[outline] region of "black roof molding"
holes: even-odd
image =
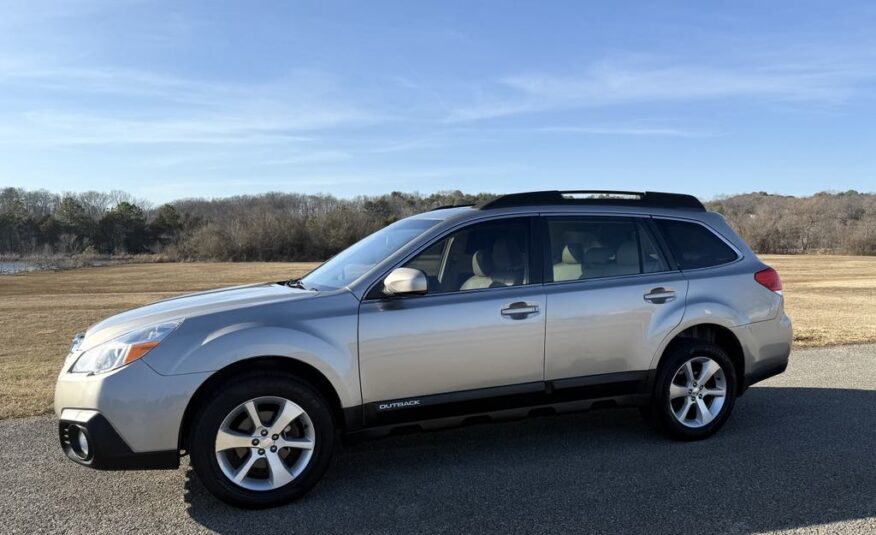
[[[546,206],[561,205],[612,205],[640,207],[685,209],[699,211],[705,211],[703,204],[693,195],[658,192],[640,192],[605,190],[550,190],[544,191],[506,194],[474,206],[481,210],[514,207],[542,205]],[[575,197],[580,194],[585,197]]]

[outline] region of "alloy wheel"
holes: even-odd
[[[287,399],[279,397],[259,397],[240,404],[227,415],[220,426],[216,436],[215,453],[219,466],[226,477],[235,484],[248,490],[267,491],[279,488],[291,482],[303,472],[310,462],[315,445],[315,432],[312,421],[302,407]]]
[[[720,413],[724,405],[727,393],[727,384],[724,371],[716,361],[708,357],[698,356],[688,360],[677,370],[670,384],[669,401],[671,411],[678,422],[687,427],[694,428],[701,428],[711,423]]]

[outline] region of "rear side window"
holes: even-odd
[[[622,276],[667,271],[667,265],[650,234],[640,221],[632,218],[612,217],[585,217],[569,218],[553,217],[548,219],[548,228],[552,269],[552,280],[556,282]]]
[[[653,219],[666,240],[681,270],[710,267],[728,263],[738,259],[737,253],[721,239],[711,231],[702,225],[695,223],[673,220]]]

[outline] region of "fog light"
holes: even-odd
[[[77,440],[80,452],[82,453],[83,457],[87,457],[89,453],[89,445],[87,437],[83,432],[79,432]]]
[[[88,460],[90,453],[90,446],[87,434],[82,427],[76,426],[76,433],[75,442],[73,445],[74,452],[81,460]]]

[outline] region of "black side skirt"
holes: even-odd
[[[423,428],[452,426],[473,419],[490,419],[494,417],[525,417],[534,410],[551,408],[561,411],[586,409],[601,402],[610,405],[635,405],[645,403],[649,397],[652,378],[652,371],[634,371],[527,383],[368,403],[361,406],[351,407],[344,410],[346,432],[350,435],[385,435],[397,428],[413,426]]]

